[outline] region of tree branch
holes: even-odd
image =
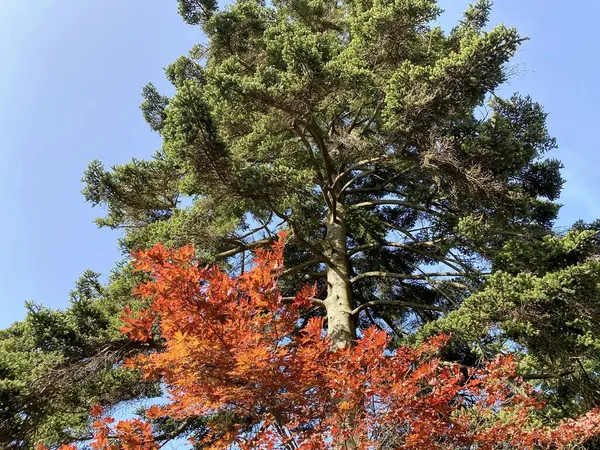
[[[306,128],[309,132],[317,144],[317,146],[321,152],[323,161],[325,166],[327,178],[329,182],[329,186],[333,187],[334,183],[332,176],[334,172],[333,166],[333,162],[329,153],[327,149],[327,145],[323,139],[323,135],[320,128],[313,118],[306,124]]]
[[[402,308],[408,308],[424,310],[437,311],[446,313],[447,309],[446,308],[430,305],[426,305],[417,303],[401,301],[387,300],[377,300],[373,301],[370,301],[362,304],[356,308],[350,314],[355,317],[362,311],[367,308],[371,308],[379,306],[396,306]]]
[[[349,135],[358,123],[359,118],[362,113],[364,105],[364,104],[365,103],[361,104],[357,112],[353,121],[347,130],[347,132]]]
[[[389,155],[383,155],[378,157],[362,160],[352,165],[342,172],[338,174],[334,181],[334,187],[341,181],[349,174],[353,171],[365,165],[372,163],[384,161],[391,158]]]
[[[384,103],[384,99],[381,99],[376,106],[371,116],[367,122],[361,133],[361,136],[365,135],[367,131],[369,131],[371,125],[379,113]]]
[[[442,217],[445,215],[426,206],[400,200],[390,199],[385,199],[383,200],[375,200],[358,203],[351,206],[353,208],[366,207],[370,207],[382,205],[397,205],[406,207],[410,208],[431,214],[437,216]]]
[[[342,195],[346,190],[349,187],[353,184],[358,180],[367,176],[375,172],[377,170],[373,169],[371,169],[362,172],[357,175],[344,184],[340,191],[340,195]]]
[[[323,300],[314,297],[309,299],[314,306],[321,307],[325,307],[325,303]],[[283,304],[292,304],[296,297],[282,297],[281,300]]]
[[[461,261],[455,258],[447,258],[442,256],[434,255],[426,251],[414,247],[418,244],[418,241],[413,244],[406,244],[398,242],[388,242],[383,246],[388,246],[393,247],[402,248],[407,250],[435,260],[457,272],[461,272],[461,268],[466,273],[473,270],[473,275],[477,275],[480,273],[468,266]]]
[[[275,237],[272,237],[249,243],[247,244],[243,243],[239,246],[235,248],[231,249],[215,255],[215,259],[220,260],[230,257],[248,250],[250,250],[273,243],[279,238]]]
[[[365,272],[354,277],[350,281],[352,284],[365,278],[377,277],[384,278],[392,278],[401,279],[428,280],[432,277],[446,277],[467,276],[468,274],[461,272],[445,272],[425,273],[420,275],[416,274],[404,274],[392,272],[378,271],[372,271],[368,272]]]
[[[310,260],[295,266],[289,268],[284,270],[279,276],[282,277],[295,274],[303,269],[317,263],[319,263],[323,261],[319,258],[315,258],[315,259]]]
[[[269,218],[258,227],[251,230],[243,235],[239,236],[235,236],[236,240],[240,241],[249,237],[261,230],[265,229],[270,234],[271,234],[269,229],[268,231],[268,226],[272,219],[273,215],[272,211],[269,215]]]
[[[563,378],[570,375],[574,374],[576,372],[573,370],[569,370],[558,373],[543,373],[537,374],[519,375],[524,380],[539,380],[556,379]]]
[[[304,145],[307,149],[311,161],[313,165],[319,181],[321,185],[321,189],[322,195],[329,209],[333,209],[333,205],[327,194],[327,184],[324,178],[318,163],[313,153],[312,146],[304,134],[304,131],[300,130],[298,126],[294,124],[294,129],[295,129],[300,139]]]

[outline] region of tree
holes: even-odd
[[[219,10],[213,1],[179,0],[179,8],[185,22],[201,26],[208,40],[165,69],[177,93],[169,99],[151,85],[144,87],[143,113],[152,128],[161,134],[164,146],[149,161],[135,160],[107,171],[100,162],[93,162],[84,175],[86,200],[108,209],[98,225],[125,229],[121,243],[125,254],[162,243],[171,248],[192,244],[199,264],[217,263],[231,273],[246,273],[250,251],[273,243],[280,229],[290,233],[279,284],[285,298],[293,296],[305,283],[316,283],[312,309],[302,311],[305,318],[324,316],[331,348],[348,351],[362,331],[374,325],[388,332],[395,346],[421,342],[441,332],[454,336],[440,357],[477,371],[501,351],[525,354],[518,371],[551,398],[548,421],[581,414],[600,402],[597,374],[600,324],[598,301],[598,224],[576,224],[567,233],[552,231],[562,184],[559,162],[545,157],[556,145],[546,128],[544,109],[527,96],[497,97],[497,88],[510,76],[509,60],[524,39],[513,29],[502,26],[487,28],[491,2],[480,0],[468,7],[461,22],[448,33],[433,24],[441,11],[434,0],[350,0],[340,3],[317,0],[239,1]],[[76,337],[77,354],[56,353],[30,337],[29,325],[47,312],[33,311],[28,320],[3,334],[0,359],[5,385],[0,384],[0,395],[11,396],[9,385],[27,386],[27,400],[8,404],[0,430],[10,437],[11,419],[26,417],[28,423],[44,423],[43,439],[58,443],[56,428],[86,433],[82,421],[91,397],[83,379],[71,379],[69,367],[88,367],[95,377],[106,377],[125,356],[145,349],[116,337],[120,307],[140,305],[126,290],[137,282],[127,263],[115,273],[113,284],[94,300],[108,321],[105,329],[94,329],[94,346]],[[49,354],[59,358],[36,373],[36,380],[62,380],[68,395],[37,414],[36,422],[22,414],[24,404],[35,405],[42,389],[30,380],[29,362],[17,369],[2,358],[26,361]],[[127,378],[131,389],[117,389],[121,382],[108,383],[112,390],[91,391],[109,406],[148,393],[144,380]],[[29,428],[8,442],[15,448],[25,447],[35,433]],[[52,327],[51,336],[60,336],[61,327]],[[48,315],[71,316],[72,310]]]
[[[108,171],[96,160],[85,173],[85,197],[93,204],[103,204],[109,212],[100,225],[127,229],[123,244],[125,252],[147,248],[158,242],[174,246],[192,244],[204,263],[218,262],[234,271],[243,271],[247,251],[272,243],[277,230],[291,231],[281,286],[291,296],[306,280],[314,280],[334,348],[349,346],[360,328],[375,323],[402,341],[443,328],[458,337],[449,358],[468,365],[494,354],[508,340],[512,348],[525,347],[530,358],[529,377],[567,374],[568,391],[587,400],[560,402],[585,409],[598,402],[595,359],[600,311],[597,306],[597,226],[578,225],[566,235],[552,231],[562,184],[559,161],[545,157],[557,144],[547,130],[544,109],[527,96],[498,97],[495,92],[511,73],[509,61],[524,39],[513,29],[502,26],[487,28],[491,2],[481,0],[468,7],[461,22],[448,33],[432,24],[441,12],[434,0],[328,2],[299,0],[273,2],[239,1],[220,11],[214,2],[181,0],[178,7],[185,21],[202,27],[208,41],[166,68],[166,75],[177,91],[171,99],[162,95],[151,85],[145,86],[142,110],[151,127],[161,134],[164,147],[149,161],[136,160]],[[501,271],[494,280],[529,273],[536,277],[570,278],[577,289],[558,309],[544,309],[542,323],[529,324],[541,306],[504,297],[478,324],[479,334],[469,333],[463,321],[445,318],[479,317],[479,308],[461,304],[484,288],[502,298],[501,283],[488,283],[489,275]],[[555,252],[555,261],[545,264],[530,256],[519,262],[517,255],[549,257]],[[507,324],[506,308],[522,313]],[[531,346],[533,332],[538,342],[553,342],[553,346]],[[558,300],[556,289],[548,294],[548,304]],[[583,309],[590,318],[583,321],[576,319]],[[582,367],[574,367],[574,356],[581,357]]]
[[[201,25],[210,42],[168,67],[166,73],[178,92],[169,100],[150,85],[145,88],[142,109],[151,126],[161,134],[165,144],[152,161],[135,161],[107,172],[95,161],[85,174],[87,200],[108,206],[108,214],[101,225],[132,228],[124,246],[130,251],[159,241],[176,244],[193,243],[199,252],[228,258],[271,241],[277,229],[290,229],[295,237],[287,265],[296,278],[320,278],[333,346],[347,346],[356,336],[358,312],[374,306],[374,300],[402,309],[422,312],[424,323],[457,302],[481,282],[484,270],[472,262],[473,255],[486,256],[516,234],[538,235],[547,231],[559,208],[554,201],[562,185],[558,161],[539,159],[556,144],[546,131],[544,110],[527,97],[493,98],[485,118],[478,109],[507,77],[506,64],[523,40],[515,30],[501,26],[485,31],[490,2],[479,1],[467,9],[463,21],[447,35],[430,23],[441,13],[435,1],[418,0],[391,2],[277,2],[272,5],[243,1],[218,12],[214,3],[179,1],[184,20]],[[473,239],[472,227],[489,228],[487,243]],[[182,196],[192,198],[192,207],[178,208]]]
[[[135,371],[116,366],[126,357],[147,349],[147,345],[142,346],[126,338],[118,329],[121,325],[119,318],[122,308],[117,301],[125,295],[119,291],[129,292],[141,279],[131,275],[125,285],[120,285],[121,279],[114,277],[109,289],[100,285],[98,273],[86,271],[76,284],[76,288],[71,294],[71,307],[64,311],[54,311],[40,305],[29,304],[26,319],[0,332],[0,446],[4,449],[30,449],[39,441],[55,443],[70,440],[80,430],[87,430],[90,410],[95,403],[114,404],[127,399],[154,397],[161,394],[157,384],[142,381]]]
[[[542,426],[534,420],[536,411],[544,407],[533,389],[517,377],[512,356],[500,356],[481,369],[464,372],[458,364],[443,365],[438,354],[449,338],[441,335],[417,347],[403,346],[388,353],[388,334],[374,327],[364,330],[354,345],[330,351],[330,338],[323,339],[323,317],[303,318],[301,310],[312,307],[313,290],[306,288],[286,302],[278,287],[277,278],[283,270],[283,241],[277,242],[271,251],[258,250],[254,268],[234,279],[215,267],[199,268],[191,246],[172,252],[160,244],[135,256],[137,269],[150,272],[150,279],[137,292],[150,300],[146,308],[134,313],[127,307],[122,331],[135,341],[164,340],[164,351],[142,353],[125,364],[141,371],[145,377],[160,380],[166,387],[170,402],[144,410],[147,421],[137,419],[121,421],[113,426],[111,417],[102,417],[102,407],[95,407],[92,415],[96,416],[93,450],[157,450],[178,433],[156,435],[151,424],[153,420],[177,419],[183,432],[198,417],[208,418],[202,433],[193,428],[189,440],[199,448],[228,449],[322,449],[337,448],[420,449],[569,448],[600,433],[600,410],[574,421],[566,421],[556,428]]]

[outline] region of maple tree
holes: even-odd
[[[600,432],[600,411],[594,410],[577,420],[564,421],[554,428],[535,420],[535,412],[545,407],[535,388],[517,377],[517,364],[511,355],[501,355],[480,368],[466,370],[458,364],[444,364],[439,355],[449,336],[439,335],[418,346],[390,349],[388,334],[374,327],[364,329],[353,345],[342,348],[332,347],[324,317],[306,317],[302,313],[314,306],[314,288],[304,288],[293,298],[283,298],[277,280],[283,269],[283,238],[269,250],[257,250],[252,270],[233,278],[216,267],[200,267],[191,246],[171,251],[161,244],[136,255],[136,269],[150,274],[150,280],[139,287],[137,294],[149,300],[146,307],[136,312],[125,307],[122,332],[138,342],[163,341],[162,350],[145,352],[124,362],[128,366],[141,371],[146,378],[160,380],[166,387],[169,403],[148,407],[144,414],[147,422],[138,418],[116,422],[103,414],[103,407],[93,408],[95,436],[90,446],[94,450],[156,450],[172,436],[155,436],[151,422],[162,417],[183,421],[206,416],[207,432],[189,439],[197,448],[296,449],[359,448],[364,449],[422,449],[569,448]],[[75,446],[67,444],[61,450],[76,450]]]

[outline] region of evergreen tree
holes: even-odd
[[[524,39],[515,30],[502,25],[485,31],[490,5],[486,0],[470,6],[460,24],[448,34],[431,25],[441,12],[434,0],[336,3],[294,0],[265,4],[255,1],[239,1],[219,11],[213,2],[179,1],[179,9],[187,23],[200,25],[209,40],[207,46],[199,46],[167,68],[166,74],[177,90],[172,99],[161,96],[151,84],[145,88],[142,109],[150,125],[163,136],[163,148],[149,161],[135,161],[106,171],[98,161],[91,164],[85,175],[85,198],[109,209],[99,224],[129,229],[123,244],[128,252],[160,242],[177,246],[190,242],[210,262],[219,255],[230,263],[235,256],[270,241],[278,229],[288,229],[294,234],[286,265],[297,282],[316,280],[323,289],[320,298],[327,312],[328,331],[337,347],[351,344],[361,312],[385,303],[390,326],[414,318],[413,327],[436,318],[442,310],[453,308],[482,282],[490,256],[514,235],[538,236],[548,232],[558,210],[557,199],[562,182],[557,161],[542,158],[556,143],[547,133],[543,109],[528,97],[496,98],[493,93],[507,77],[507,63]],[[189,199],[193,205],[181,208],[182,199]]]
[[[53,443],[68,441],[87,434],[90,410],[94,404],[115,404],[128,399],[160,396],[160,390],[155,383],[144,382],[135,371],[116,366],[124,359],[149,348],[125,338],[119,330],[123,299],[130,305],[131,290],[139,281],[139,277],[113,277],[109,288],[102,287],[98,280],[99,274],[86,270],[76,284],[76,289],[70,294],[71,306],[64,311],[54,311],[40,305],[28,304],[26,319],[0,332],[0,447],[7,450],[18,449],[32,449],[38,441]]]
[[[467,8],[460,23],[448,33],[433,24],[441,12],[435,0],[279,0],[267,3],[256,0],[239,0],[221,9],[209,0],[178,0],[179,10],[186,23],[200,26],[208,41],[167,67],[166,75],[177,91],[169,99],[150,84],[143,89],[142,115],[162,137],[163,147],[149,160],[135,160],[108,170],[95,160],[84,174],[86,200],[107,208],[98,225],[125,229],[121,244],[125,253],[150,247],[158,242],[177,247],[192,243],[198,260],[238,273],[247,270],[248,252],[273,242],[281,229],[290,232],[280,287],[290,296],[304,284],[317,284],[311,315],[324,315],[333,348],[351,346],[359,330],[374,324],[387,331],[398,343],[417,340],[441,330],[455,333],[445,358],[473,367],[503,349],[527,354],[522,372],[556,397],[556,417],[584,410],[600,401],[597,385],[600,311],[598,307],[599,244],[596,224],[577,224],[567,234],[553,231],[561,188],[560,162],[546,156],[557,144],[547,131],[545,110],[528,96],[497,97],[497,89],[511,75],[510,60],[525,38],[504,25],[488,28],[490,1],[480,0]],[[114,310],[133,300],[119,288],[101,295],[109,333],[116,330]],[[67,360],[68,365],[101,353],[101,344]],[[134,397],[143,391],[137,388],[106,399],[107,404]],[[119,271],[117,287],[132,286],[127,266]],[[5,337],[34,322],[41,312],[33,312],[29,319],[5,332]],[[19,350],[23,358],[44,347],[32,342]],[[72,404],[86,398],[76,382]],[[51,411],[40,420],[50,423],[58,413]],[[123,339],[99,334],[106,344]],[[23,380],[11,372],[5,380]],[[11,337],[6,337],[1,345],[10,347]],[[7,406],[7,418],[16,410]]]

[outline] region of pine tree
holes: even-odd
[[[121,243],[125,253],[149,248],[159,242],[173,248],[193,244],[199,264],[216,263],[233,274],[249,270],[250,252],[273,243],[279,230],[290,232],[279,286],[286,296],[293,296],[303,285],[317,285],[312,308],[305,316],[323,316],[333,349],[351,347],[360,331],[374,324],[389,333],[395,345],[422,340],[441,331],[454,336],[443,357],[471,368],[493,358],[500,350],[526,354],[520,371],[555,398],[549,418],[579,413],[600,402],[597,376],[600,327],[598,224],[575,224],[566,234],[553,231],[561,188],[560,162],[546,156],[557,144],[547,131],[545,110],[527,96],[498,97],[498,89],[511,73],[510,59],[525,39],[506,25],[489,28],[490,1],[480,0],[467,8],[460,23],[448,32],[434,25],[441,12],[435,0],[350,0],[340,3],[317,0],[256,1],[240,0],[220,9],[213,1],[179,0],[179,10],[186,23],[200,27],[207,39],[165,69],[176,94],[167,98],[149,83],[143,90],[142,112],[151,127],[162,135],[163,145],[150,160],[135,160],[108,170],[95,160],[85,172],[85,199],[108,210],[97,224],[125,230]],[[59,353],[66,367],[95,360],[104,348],[119,348],[115,310],[133,301],[125,288],[136,285],[128,265],[117,270],[114,283],[98,300],[110,321],[107,332],[96,330],[99,339],[78,356]],[[41,349],[22,325],[10,331],[29,343],[18,350],[23,360]],[[105,396],[108,405],[141,395],[132,389]],[[85,395],[76,381],[70,403],[80,408]],[[39,420],[51,428],[57,412],[51,411]],[[22,372],[12,370],[6,380],[23,383]],[[125,357],[116,351],[109,360],[115,365]],[[49,364],[46,377],[57,374]],[[14,336],[2,341],[14,346]]]
[[[277,230],[288,229],[293,236],[287,262],[291,290],[304,280],[317,280],[322,289],[318,297],[326,310],[329,333],[336,347],[351,345],[362,310],[388,320],[390,328],[410,316],[415,327],[454,307],[483,281],[490,255],[515,235],[539,236],[548,232],[559,208],[554,202],[562,185],[557,161],[542,158],[556,143],[548,134],[543,109],[527,97],[497,98],[493,93],[507,77],[509,60],[524,39],[513,29],[501,26],[485,30],[491,4],[482,0],[468,8],[461,23],[448,34],[432,24],[441,12],[434,0],[338,3],[296,0],[268,4],[241,0],[219,11],[213,2],[179,1],[179,9],[187,23],[200,25],[209,42],[167,67],[166,74],[177,90],[171,99],[159,94],[151,84],[145,88],[142,109],[150,125],[163,136],[163,148],[149,161],[134,161],[107,171],[95,161],[85,173],[85,196],[91,203],[105,205],[109,211],[99,224],[126,228],[125,249],[136,250],[160,241],[174,246],[190,243],[210,262],[218,257],[233,265],[232,258],[271,241]]]

